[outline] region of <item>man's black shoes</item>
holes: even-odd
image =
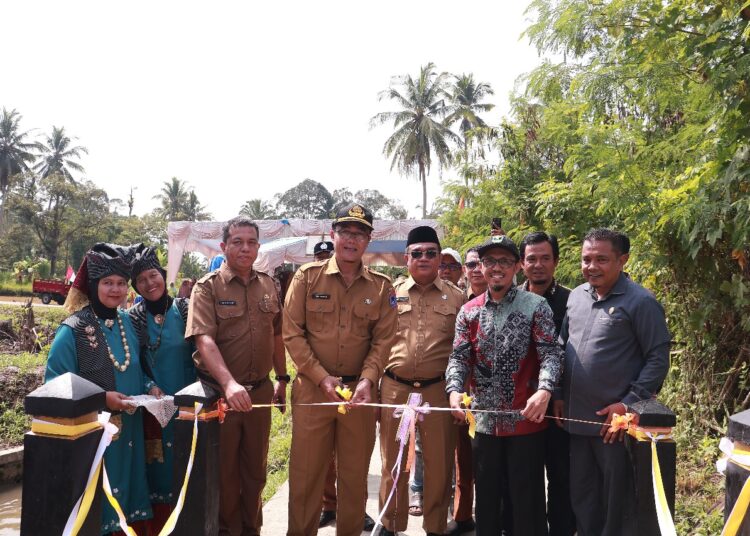
[[[367,514],[366,512],[365,514],[363,531],[367,532],[372,531],[375,525],[375,523],[374,519]]]
[[[336,511],[331,511],[323,510],[321,513],[318,527],[321,528],[326,526],[335,521],[336,517]]]
[[[456,521],[456,526],[451,530],[447,534],[447,536],[458,536],[475,530],[475,523],[473,519],[469,518],[468,520]]]

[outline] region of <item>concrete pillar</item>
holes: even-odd
[[[175,403],[181,412],[194,414],[194,402],[203,403],[203,409],[199,415],[197,445],[193,467],[189,481],[183,509],[173,534],[192,536],[217,536],[219,528],[218,516],[219,508],[219,424],[217,416],[205,417],[215,409],[219,395],[208,386],[200,382],[195,382],[175,394]],[[183,483],[190,452],[193,432],[193,418],[182,418],[178,417],[175,423],[174,471],[173,492],[177,498]]]
[[[633,469],[636,501],[636,515],[639,536],[660,536],[656,512],[652,474],[652,449],[650,440],[640,441],[630,435],[626,435],[625,445],[630,457]],[[639,415],[639,427],[647,431],[669,434],[676,423],[676,415],[668,408],[654,399],[637,402],[631,406],[630,411]],[[672,439],[659,441],[656,446],[665,495],[671,514],[674,519],[676,484],[676,445]]]
[[[727,518],[731,512],[743,486],[750,474],[747,470],[733,463],[728,462],[726,472],[724,518],[726,523]],[[750,450],[750,409],[731,416],[729,422],[727,436],[733,442],[735,446],[743,449]],[[750,536],[750,516],[746,515],[736,536]]]
[[[33,430],[24,435],[24,447],[21,533],[26,536],[61,534],[74,505],[84,491],[92,463],[104,429],[97,423],[97,413],[106,407],[106,394],[101,388],[89,381],[70,373],[66,373],[41,386],[27,395],[24,401],[25,412],[35,418],[55,425],[53,430]],[[103,494],[100,474],[97,490],[85,522],[78,534],[82,536],[96,536],[100,534]]]

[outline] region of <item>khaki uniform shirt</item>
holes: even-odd
[[[273,278],[265,273],[253,271],[249,282],[246,286],[241,278],[235,275],[225,261],[219,269],[206,275],[195,284],[190,302],[185,337],[189,338],[199,335],[210,335],[215,341],[229,371],[237,382],[244,385],[266,378],[273,366],[274,335],[281,333],[281,321],[279,296]],[[208,370],[203,366],[200,354],[197,350],[194,355],[194,360],[199,371],[208,376]]]
[[[296,273],[287,292],[284,310],[283,335],[285,344],[299,374],[306,377],[317,385],[327,376],[359,376],[370,380],[377,386],[390,350],[396,326],[396,297],[389,278],[362,266],[358,275],[348,288],[341,276],[335,256],[329,259],[304,265]]]
[[[437,377],[445,373],[452,348],[456,316],[464,302],[464,292],[454,285],[437,278],[427,286],[420,286],[411,277],[395,286],[398,311],[398,328],[396,337],[386,368],[398,376],[407,379],[429,379]]]

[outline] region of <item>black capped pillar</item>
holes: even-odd
[[[743,486],[750,475],[748,470],[732,462],[728,462],[726,470],[724,520],[726,521],[734,506],[738,498]],[[750,409],[731,416],[729,422],[727,436],[734,444],[735,449],[739,449],[750,451]],[[750,516],[745,515],[744,519],[741,524],[736,536],[750,536]]]
[[[638,415],[638,431],[642,432],[636,438],[631,432],[625,436],[625,444],[633,467],[636,505],[636,516],[639,536],[660,536],[656,510],[652,474],[652,441],[642,434],[646,432],[663,435],[671,435],[673,428],[676,424],[676,415],[668,408],[653,398],[635,403],[630,407],[630,411]],[[656,447],[665,496],[673,519],[675,510],[676,476],[676,444],[671,438],[658,440]]]
[[[106,407],[106,392],[91,382],[71,373],[66,373],[41,386],[27,395],[24,401],[25,412],[33,417],[32,430],[24,435],[24,447],[21,533],[25,536],[45,536],[62,533],[73,507],[84,491],[97,448],[103,433],[103,428],[98,423],[97,413]],[[87,518],[78,534],[82,536],[96,536],[100,534],[103,494],[100,474],[95,493]]]
[[[218,536],[219,524],[218,518],[220,481],[219,464],[219,424],[217,405],[220,395],[208,386],[200,382],[196,382],[176,393],[174,403],[180,408],[174,429],[175,434],[173,492],[177,498],[183,484],[190,453],[193,433],[195,401],[204,405],[198,417],[198,433],[195,457],[183,508],[173,534],[204,536]]]

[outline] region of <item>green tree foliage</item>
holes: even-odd
[[[19,220],[24,223],[31,229],[38,240],[42,251],[49,260],[51,273],[55,274],[61,246],[86,229],[95,228],[106,221],[109,216],[109,206],[106,193],[87,181],[72,183],[61,174],[56,173],[41,179],[35,185],[33,179],[27,179],[11,196],[10,207],[18,216]]]
[[[42,179],[56,173],[63,176],[70,181],[74,180],[70,170],[80,173],[84,172],[83,166],[77,162],[81,157],[82,154],[88,154],[87,148],[80,146],[72,146],[73,141],[77,138],[70,138],[66,133],[64,127],[57,127],[53,126],[50,135],[46,136],[41,148],[41,154],[36,165],[36,171]]]
[[[244,203],[240,209],[240,214],[245,215],[255,220],[275,219],[276,215],[273,206],[270,202],[257,198],[256,199],[252,199]]]
[[[375,218],[382,219],[407,219],[407,212],[400,203],[387,197],[376,189],[365,189],[359,190],[353,194],[348,188],[334,189],[333,195],[335,203],[330,216],[334,217],[338,210],[343,207],[356,201],[371,210]]]
[[[0,203],[0,223],[4,222],[3,215],[3,208],[5,203],[7,191],[12,177],[18,173],[30,171],[30,167],[35,158],[34,152],[41,149],[40,144],[29,139],[29,131],[21,131],[20,124],[22,116],[14,109],[9,111],[4,107],[0,116],[0,195],[2,199]]]
[[[480,133],[488,126],[480,116],[479,113],[492,111],[494,104],[481,102],[488,96],[494,95],[494,91],[488,83],[475,81],[472,73],[455,76],[449,91],[450,99],[445,124],[451,126],[458,123],[462,138],[464,151],[468,151],[470,143],[477,135],[471,136],[470,132]]]
[[[276,205],[276,211],[280,217],[287,218],[314,219],[328,219],[334,204],[334,199],[330,192],[320,183],[311,179],[305,179],[300,183],[279,195]]]
[[[450,145],[459,143],[461,139],[442,122],[449,110],[448,103],[450,96],[448,92],[449,77],[448,73],[437,73],[435,65],[431,62],[421,68],[419,75],[415,78],[409,75],[394,77],[389,88],[380,93],[379,99],[393,101],[399,109],[395,111],[378,113],[370,121],[371,128],[388,123],[392,123],[394,131],[384,144],[383,152],[391,161],[391,169],[395,168],[404,175],[416,174],[423,187],[422,213],[423,218],[427,217],[427,191],[426,178],[430,171],[434,156],[440,165],[445,166],[451,163],[452,155]]]
[[[160,193],[153,197],[161,202],[161,208],[157,211],[168,221],[179,221],[184,219],[185,207],[188,201],[189,189],[186,183],[173,176],[169,181],[163,181]]]
[[[456,182],[447,189],[442,203],[451,208],[444,219],[453,240],[466,247],[486,235],[490,216],[501,216],[514,239],[539,227],[558,234],[563,245],[562,278],[570,284],[578,284],[580,239],[588,228],[607,225],[629,233],[634,247],[628,270],[665,303],[676,344],[671,377],[682,393],[679,408],[719,431],[727,414],[750,407],[750,292],[750,250],[750,122],[750,65],[748,16],[741,0],[719,3],[684,0],[659,1],[627,0],[594,3],[584,0],[535,0],[528,11],[534,20],[526,34],[542,53],[552,57],[526,77],[523,91],[514,98],[510,119],[500,127],[495,145],[501,162],[497,171],[469,192],[461,191]],[[471,201],[462,211],[456,207],[460,195],[467,195]]]

